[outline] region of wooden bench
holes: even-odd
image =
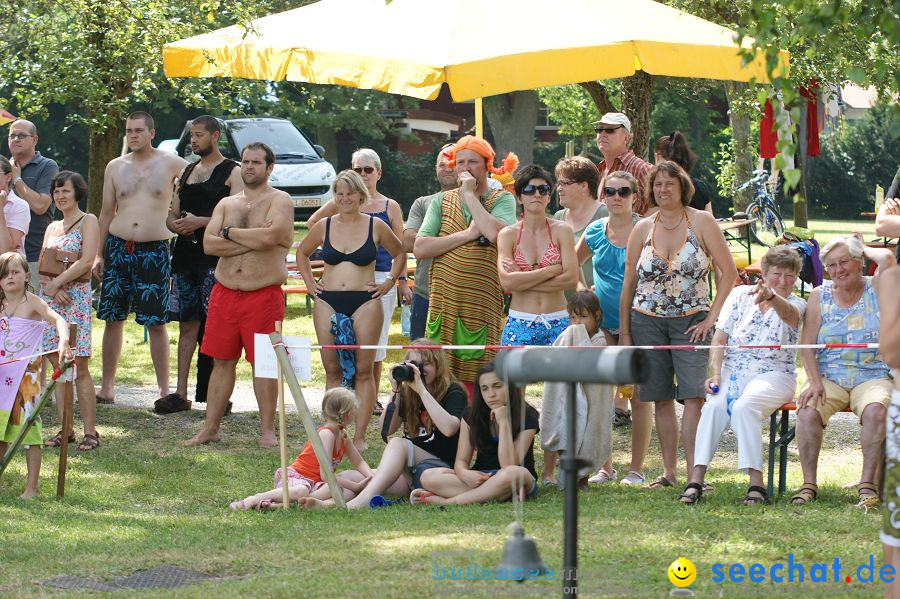
[[[770,421],[770,429],[768,457],[768,467],[767,490],[768,495],[773,498],[775,467],[775,454],[777,448],[778,454],[778,496],[783,496],[786,490],[787,456],[788,447],[795,437],[795,426],[789,426],[789,412],[798,410],[796,404],[792,402],[783,405],[771,414]],[[842,412],[852,412],[851,408],[847,407]]]
[[[285,295],[285,304],[287,301],[287,296],[293,294],[301,294],[305,295],[306,308],[307,316],[311,315],[312,309],[312,299],[305,285],[282,285],[282,290]]]

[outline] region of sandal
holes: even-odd
[[[656,489],[669,487],[673,487],[675,483],[674,483],[663,476],[660,476],[648,485],[650,489]],[[702,492],[702,486],[701,489]]]
[[[79,451],[90,451],[95,449],[100,446],[99,433],[91,434],[85,433],[82,441],[78,447]]]
[[[766,489],[760,486],[751,485],[748,489],[747,493],[742,502],[742,504],[746,506],[760,504],[770,505],[770,501]],[[760,496],[751,495],[752,492],[758,493]]]
[[[96,394],[95,396],[97,405],[98,404],[114,404],[115,402],[114,398],[109,398]]]
[[[873,483],[865,482],[859,482],[857,486],[859,499],[856,507],[867,510],[871,508],[876,508],[880,505],[881,501],[880,497],[878,493],[878,488]]]
[[[804,483],[800,488],[796,494],[791,497],[790,503],[794,505],[804,505],[816,500],[818,493],[818,486],[814,483]]]
[[[47,439],[44,443],[44,447],[60,447],[62,443],[63,432],[60,430],[54,437]],[[69,435],[68,442],[69,444],[75,443],[76,439],[74,432]]]
[[[384,409],[380,401],[376,400],[373,410],[373,415],[378,416],[379,416],[383,413]]]
[[[694,505],[702,498],[703,492],[703,486],[700,484],[695,482],[691,482],[687,484],[684,492],[677,498],[685,505]],[[688,493],[689,490],[696,490],[696,493]]]
[[[617,473],[614,468],[611,472],[607,472],[602,469],[601,468],[598,472],[587,479],[587,482],[595,484],[599,484],[613,482],[617,481]]]
[[[613,423],[613,427],[616,428],[631,425],[631,415],[630,411],[621,409],[616,407],[614,411]]]
[[[629,471],[625,477],[621,480],[619,484],[626,485],[642,486],[645,483],[645,479],[642,473],[634,471]]]
[[[154,402],[154,412],[158,414],[171,414],[183,411],[189,411],[191,408],[191,402],[184,400],[178,393],[172,393],[160,398]]]

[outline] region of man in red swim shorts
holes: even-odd
[[[285,258],[293,240],[293,206],[289,195],[268,185],[268,178],[274,167],[275,155],[269,147],[261,143],[250,143],[242,150],[241,171],[244,191],[223,199],[215,207],[203,238],[204,251],[208,254],[220,256],[215,273],[216,282],[210,296],[205,334],[200,350],[215,360],[208,390],[205,423],[202,430],[185,443],[189,446],[218,441],[220,424],[235,383],[236,367],[242,348],[249,363],[254,363],[254,333],[273,333],[276,322],[284,318],[284,297],[281,287],[287,276]],[[274,419],[277,396],[277,381],[253,377],[253,385],[260,412],[260,447],[276,446]]]

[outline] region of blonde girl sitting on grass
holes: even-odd
[[[354,421],[358,401],[352,391],[339,387],[326,391],[322,403],[322,412],[325,424],[316,429],[326,453],[331,455],[331,467],[334,472],[346,456],[356,470],[352,472],[356,478],[361,473],[364,479],[356,481],[339,474],[338,479],[345,501],[353,498],[365,486],[373,473],[345,432],[345,425]],[[326,483],[313,449],[311,442],[307,441],[295,461],[287,468],[288,490],[289,500],[294,501],[307,497],[331,499],[331,491]],[[247,510],[255,508],[260,511],[281,506],[283,495],[283,479],[281,467],[275,472],[273,489],[230,503],[230,509]]]

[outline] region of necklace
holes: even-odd
[[[18,309],[27,298],[27,292],[25,292],[20,300],[11,313],[6,310],[3,311],[7,319],[12,317]],[[8,309],[8,303],[7,306]]]
[[[664,229],[669,230],[674,230],[679,227],[681,223],[685,220],[685,215],[686,214],[682,213],[681,217],[674,225],[670,226],[666,225],[660,216],[659,221],[662,225]]]

